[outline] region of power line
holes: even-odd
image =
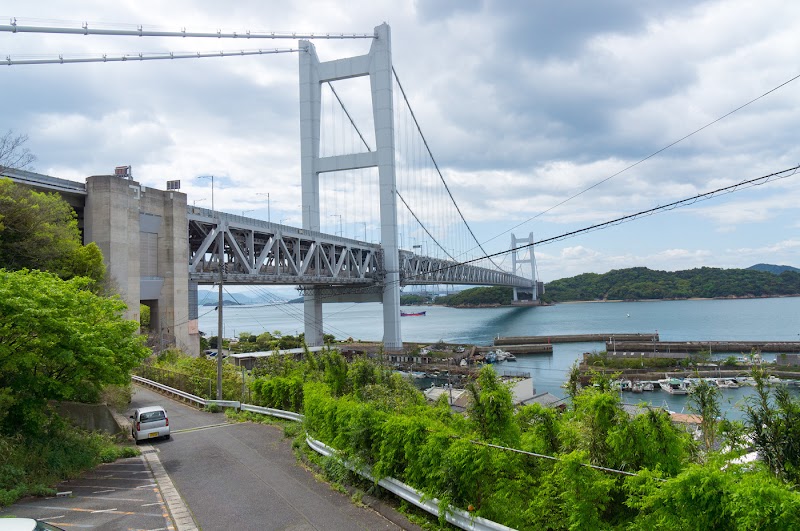
[[[491,254],[490,257],[498,256],[537,245],[551,243],[575,236],[582,233],[589,232],[632,221],[641,217],[648,216],[663,211],[688,206],[697,202],[707,200],[719,195],[724,195],[755,186],[763,185],[769,182],[784,179],[795,175],[800,167],[799,165],[749,180],[742,181],[736,184],[721,188],[684,199],[628,215],[580,229],[510,249]],[[474,259],[463,262],[457,265],[467,264],[481,259]],[[443,269],[456,266],[449,266]]]
[[[695,130],[672,142],[658,150],[631,164],[611,175],[597,182],[551,207],[483,242],[488,243],[513,230],[532,221],[537,218],[572,200],[604,183],[637,166],[698,133],[719,122],[744,108],[791,83],[800,78],[800,74],[798,74],[775,87],[741,105]]]
[[[551,243],[579,235],[583,233],[601,230],[616,225],[633,221],[642,217],[648,216],[665,211],[692,205],[698,202],[711,199],[716,196],[727,194],[791,177],[797,174],[800,169],[800,165],[783,170],[740,182],[732,185],[652,208],[624,216],[576,230],[567,232],[563,234],[487,255],[486,258],[492,258],[539,245]],[[452,264],[428,271],[418,275],[411,275],[411,279],[470,264],[481,260],[485,257],[481,257]],[[409,281],[408,277],[395,282]]]

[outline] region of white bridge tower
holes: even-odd
[[[298,44],[304,49],[299,57],[302,202],[303,229],[320,232],[320,177],[322,173],[374,167],[378,168],[383,279],[382,291],[375,300],[383,301],[384,347],[387,351],[402,351],[400,323],[400,267],[398,243],[392,64],[390,27],[385,23],[375,28],[375,36],[370,49],[366,55],[323,62],[319,61],[314,45],[305,39]],[[375,151],[320,157],[320,143],[322,83],[369,75],[376,144]],[[310,346],[323,345],[322,313],[323,289],[306,287],[305,292],[305,341]]]

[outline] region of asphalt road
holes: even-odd
[[[143,457],[135,457],[101,465],[78,478],[58,484],[56,491],[64,494],[53,498],[26,498],[13,505],[0,510],[0,518],[8,516],[37,518],[66,529],[99,529],[112,531],[137,529],[160,530],[174,529],[156,481]],[[4,526],[0,520],[0,530]]]
[[[172,435],[170,440],[151,442],[160,461],[191,512],[197,525],[205,531],[241,529],[278,530],[326,530],[334,531],[416,529],[415,525],[401,519],[398,526],[371,509],[354,505],[349,497],[334,490],[298,464],[280,428],[250,423],[226,424],[224,414],[209,414],[171,400],[149,390],[136,387],[131,408],[154,404],[163,405],[168,413]]]

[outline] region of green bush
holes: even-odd
[[[54,495],[52,486],[61,481],[76,477],[84,471],[104,462],[112,462],[118,458],[138,455],[138,450],[132,447],[116,445],[110,436],[97,433],[88,433],[68,424],[58,416],[51,414],[42,434],[37,439],[25,439],[21,435],[9,436],[0,436],[0,505],[10,505],[23,496]]]

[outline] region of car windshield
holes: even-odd
[[[154,411],[148,412],[141,413],[140,418],[140,422],[149,422],[161,420],[165,419],[165,413],[162,411]]]

